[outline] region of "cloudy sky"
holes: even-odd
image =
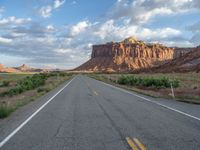
[[[33,67],[50,68],[60,68],[67,69],[76,67],[86,61],[90,58],[92,44],[97,44],[112,41],[119,41],[129,36],[133,36],[146,42],[158,42],[170,46],[179,46],[188,47],[200,45],[200,0],[0,0],[0,62],[8,66],[17,66],[25,63]]]

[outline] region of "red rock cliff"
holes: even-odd
[[[169,62],[164,64],[157,67],[152,68],[151,71],[156,72],[161,72],[165,73],[170,72],[200,72],[200,46],[199,46],[195,48],[186,49],[182,49],[182,51],[178,51],[178,53],[181,53],[180,57],[176,57],[176,58]],[[190,52],[187,52],[188,51]]]
[[[167,47],[160,44],[145,44],[144,42],[136,40],[135,38],[128,38],[121,42],[115,42],[117,43],[111,42],[106,44],[100,45],[94,45],[93,48],[91,58],[89,61],[77,68],[76,69],[76,70],[83,71],[131,71],[140,69],[144,68],[148,68],[160,65],[180,55],[174,48]]]

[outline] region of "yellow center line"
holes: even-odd
[[[145,146],[136,138],[133,139],[134,141],[138,146],[141,150],[147,150]]]
[[[93,91],[96,96],[98,96],[98,93],[95,91]]]
[[[139,150],[131,138],[127,137],[126,139],[130,147],[134,150]]]

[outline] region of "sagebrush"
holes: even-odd
[[[174,79],[172,80],[166,77],[154,78],[156,77],[143,77],[127,76],[122,76],[116,81],[120,84],[135,86],[141,86],[150,87],[163,88],[167,88],[171,87],[171,85],[175,88],[179,87],[179,81],[176,79]]]

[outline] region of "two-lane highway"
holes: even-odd
[[[34,114],[27,119],[17,128],[8,135],[2,138],[1,147],[2,150],[128,150],[132,149],[137,150],[200,150],[200,120],[197,114],[200,113],[200,107],[189,104],[175,102],[177,109],[171,106],[172,102],[165,102],[165,104],[154,100],[146,96],[136,95],[124,90],[109,86],[101,82],[84,76],[78,75],[70,82],[58,91],[40,107],[37,110]],[[190,113],[190,109],[193,109],[192,113]]]

